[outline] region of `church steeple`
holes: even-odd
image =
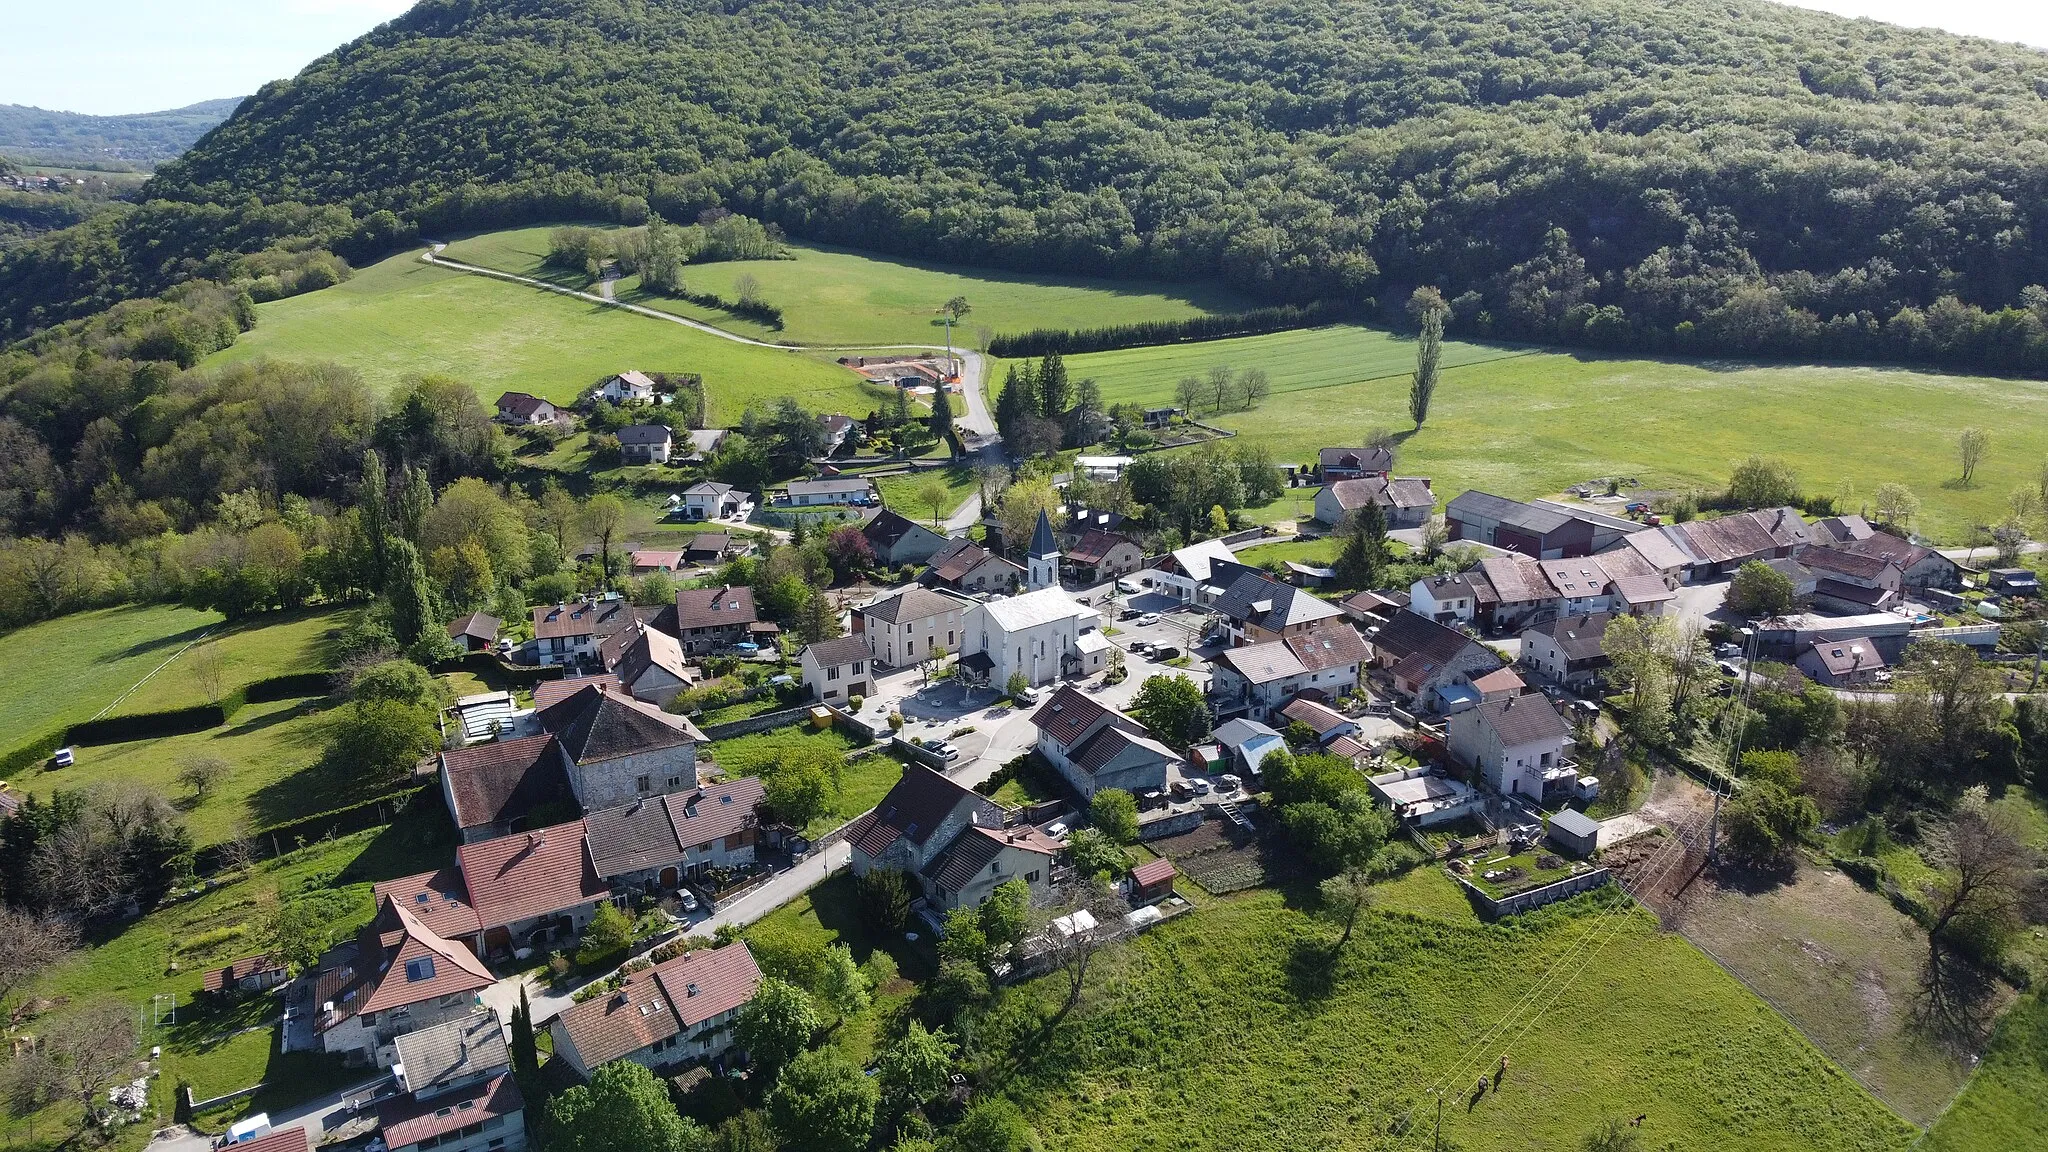
[[[1058,573],[1059,549],[1046,512],[1041,509],[1027,553],[1027,590],[1033,591],[1058,585]]]

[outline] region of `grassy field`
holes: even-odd
[[[408,374],[443,374],[470,382],[488,403],[504,390],[520,390],[563,403],[603,377],[629,368],[702,374],[708,388],[712,424],[734,422],[749,401],[794,396],[814,410],[864,413],[875,406],[853,373],[819,357],[742,345],[673,324],[488,278],[424,265],[413,251],[362,269],[353,279],[332,288],[258,306],[258,327],[207,361],[208,365],[260,358],[335,362],[354,368],[379,389],[391,388]]]
[[[1401,1141],[1384,1136],[1389,1117],[1409,1104],[1427,1105],[1421,1086],[1442,1080],[1457,1094],[1443,1112],[1446,1148],[1570,1150],[1604,1117],[1645,1115],[1645,1147],[1708,1150],[1903,1150],[1915,1133],[1683,938],[1660,932],[1649,914],[1633,910],[1527,1031],[1486,1041],[1460,1062],[1449,1055],[1479,1038],[1579,940],[1588,925],[1586,898],[1499,925],[1480,924],[1445,876],[1424,869],[1390,886],[1327,989],[1306,975],[1299,958],[1335,935],[1270,889],[1224,899],[1148,933],[1099,960],[1080,1010],[999,1068],[1047,1146],[1077,1150],[1386,1148],[1431,1146],[1427,1122]],[[1505,1053],[1513,1064],[1503,1084],[1466,1107],[1474,1078]],[[1063,990],[1057,977],[1025,987],[1049,1011]],[[1036,1015],[1015,1024],[1020,1036],[1035,1032]]]
[[[932,509],[920,499],[922,491],[928,484],[937,483],[946,491],[947,502],[941,516],[949,516],[971,495],[976,492],[978,482],[973,468],[966,465],[956,465],[945,468],[876,478],[875,484],[888,508],[929,527],[932,516]]]
[[[1808,493],[1836,495],[1853,512],[1883,483],[1897,480],[1918,494],[1924,505],[1912,528],[1945,541],[1963,541],[1970,525],[1999,518],[2009,489],[2030,483],[2048,448],[2048,383],[1946,375],[1902,369],[1630,360],[1451,343],[1429,421],[1396,450],[1399,474],[1429,476],[1443,501],[1470,487],[1526,499],[1603,475],[1634,476],[1653,488],[1720,490],[1734,465],[1753,453],[1782,457],[1797,471]],[[1217,364],[1268,371],[1275,394],[1255,411],[1204,418],[1271,445],[1282,461],[1311,459],[1319,446],[1358,442],[1374,426],[1406,431],[1411,343],[1375,330],[1343,326],[1257,337],[1069,357],[1069,375],[1097,378],[1108,401],[1172,402],[1174,381]],[[1959,487],[1953,430],[1970,424],[1989,430],[1992,440],[1971,488]]]
[[[0,679],[0,725],[18,742],[51,726],[88,719],[127,693],[114,715],[205,704],[205,689],[179,666],[158,669],[204,632],[219,649],[223,691],[232,691],[252,681],[281,674],[330,667],[325,638],[347,610],[317,610],[266,615],[229,629],[215,612],[152,604],[77,613],[0,635],[0,660],[10,673]]]
[[[1760,893],[1716,889],[1686,905],[1680,928],[1772,1002],[1868,1088],[1911,1121],[1925,1125],[1938,1116],[1970,1074],[1969,1060],[1917,1026],[1912,1017],[1926,945],[1924,932],[1883,897],[1834,870],[1802,867],[1795,881]]]
[[[1971,1081],[1931,1129],[1922,1147],[1931,1152],[2010,1152],[2021,1148],[2048,1148],[2048,993],[2037,991],[2022,999],[2001,1021],[1990,1046]]]
[[[956,346],[974,347],[979,328],[1003,334],[1042,327],[1077,328],[1141,321],[1183,319],[1211,312],[1229,312],[1256,306],[1254,302],[1216,286],[1038,276],[898,260],[814,245],[791,245],[792,260],[707,263],[687,268],[686,281],[692,290],[736,299],[735,281],[744,274],[756,278],[762,298],[783,310],[784,328],[779,331],[725,313],[637,291],[637,277],[628,277],[617,285],[620,298],[708,322],[756,338],[812,345],[943,344],[947,333],[938,311],[949,298],[965,296],[974,310],[953,328]],[[482,235],[451,244],[446,254],[452,259],[560,282],[560,274],[543,267],[551,225]]]
[[[66,769],[44,769],[11,782],[19,789],[38,792],[99,782],[142,785],[170,798],[185,812],[187,824],[200,846],[217,843],[239,832],[252,831],[344,805],[377,794],[359,780],[318,770],[327,735],[326,699],[316,698],[250,705],[238,712],[229,725],[207,731],[108,744],[76,746],[76,764]],[[199,801],[177,779],[184,765],[194,757],[217,757],[230,765],[227,777]]]

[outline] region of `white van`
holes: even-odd
[[[258,1114],[232,1124],[220,1142],[221,1146],[228,1146],[246,1143],[266,1134],[272,1129],[267,1112]]]

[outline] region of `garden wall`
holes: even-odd
[[[1612,880],[1611,873],[1606,868],[1597,868],[1548,885],[1496,899],[1463,878],[1452,874],[1453,878],[1477,899],[1490,916],[1495,918],[1524,912],[1604,886]]]

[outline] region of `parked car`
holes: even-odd
[[[1732,678],[1740,678],[1742,674],[1740,668],[1730,660],[1719,660],[1717,667],[1725,676]]]
[[[1020,704],[1032,704],[1038,701],[1041,694],[1038,689],[1027,685],[1014,694],[1014,699]]]
[[[1175,659],[1182,655],[1181,650],[1173,646],[1157,646],[1152,648],[1150,655],[1154,661],[1167,661]]]
[[[1049,837],[1056,839],[1066,836],[1070,830],[1069,826],[1063,821],[1056,821],[1044,829],[1044,833]]]
[[[1161,616],[1157,613],[1151,612],[1147,612],[1137,618],[1137,623],[1142,626],[1149,626],[1159,623]]]
[[[1150,653],[1153,647],[1149,642],[1141,640],[1134,640],[1127,646],[1129,651],[1133,653],[1142,655]]]
[[[1240,790],[1242,783],[1239,777],[1233,774],[1223,774],[1218,779],[1223,790],[1228,793],[1234,793]]]
[[[1141,588],[1134,580],[1120,579],[1114,584],[1118,591],[1126,595],[1136,595],[1141,594]]]
[[[1192,795],[1192,791],[1188,783],[1182,779],[1171,783],[1169,791],[1174,800],[1186,800]]]
[[[75,760],[75,753],[72,747],[62,747],[55,751],[51,761],[55,767],[62,768],[73,766]]]
[[[1119,612],[1118,617],[1120,621],[1132,620],[1138,618],[1141,614],[1140,610],[1133,608],[1125,608]]]
[[[1572,711],[1590,721],[1596,721],[1600,714],[1600,708],[1598,704],[1585,700],[1573,700],[1569,705]]]
[[[686,913],[694,913],[699,908],[699,901],[692,892],[687,889],[678,889],[676,896],[679,907]]]
[[[1212,786],[1208,780],[1197,777],[1190,782],[1195,796],[1207,796],[1212,792]]]
[[[930,740],[924,746],[926,750],[937,755],[944,761],[950,763],[958,759],[960,755],[958,750],[940,740]]]

